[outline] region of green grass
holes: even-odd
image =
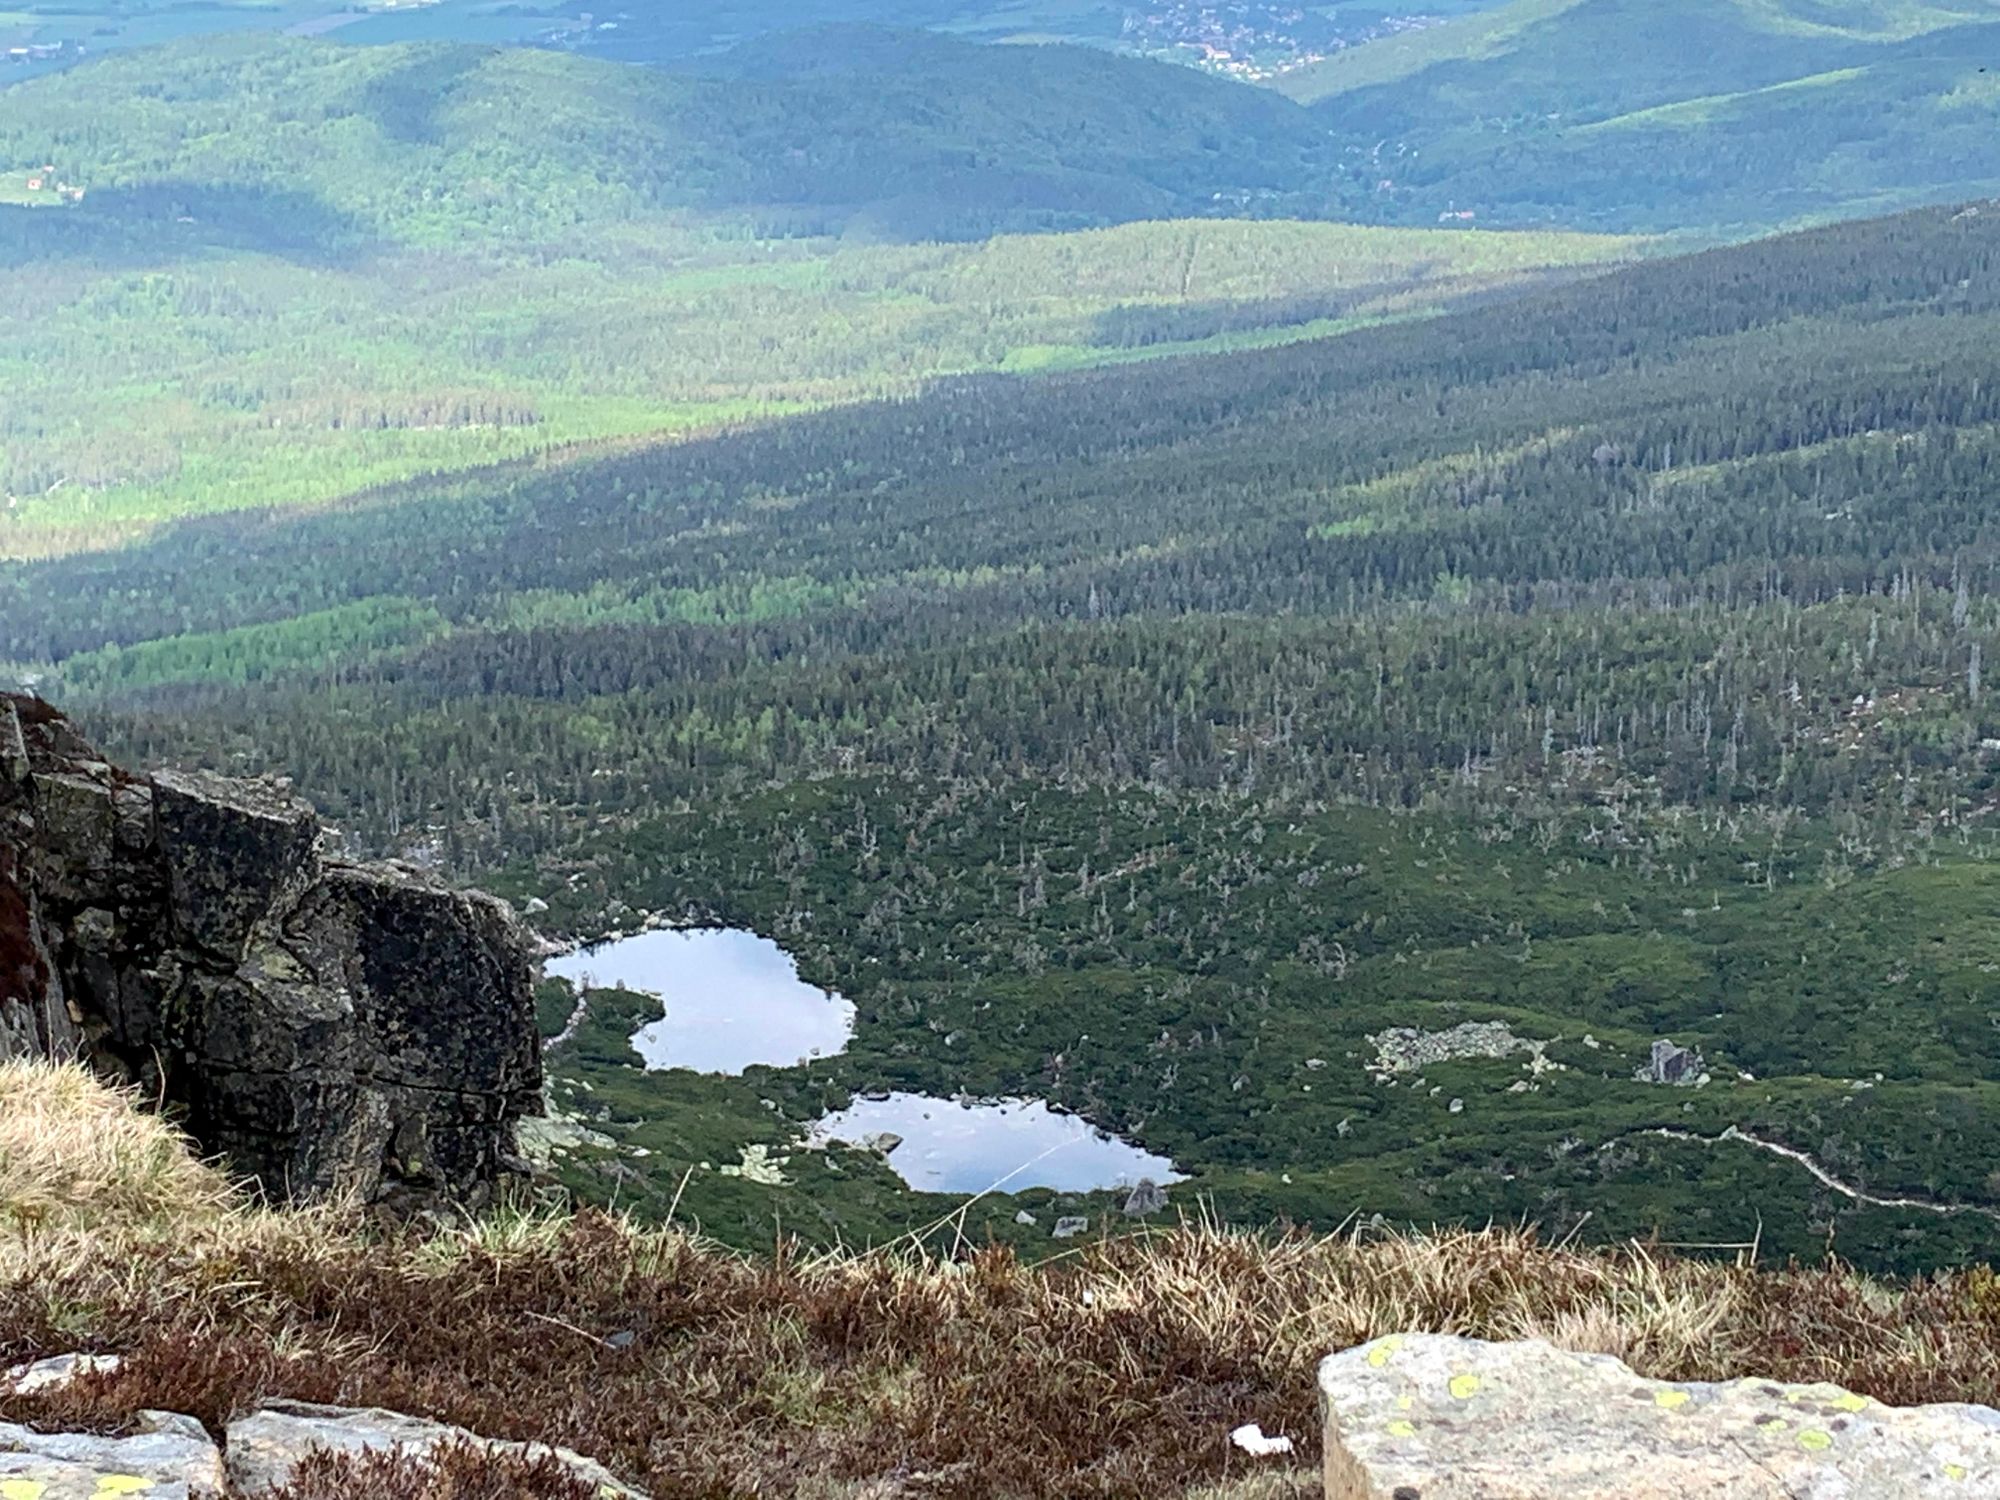
[[[1436,27],[1403,32],[1339,54],[1322,62],[1288,71],[1273,81],[1273,88],[1308,105],[1352,91],[1394,84],[1437,65],[1494,58],[1512,50],[1532,28],[1561,16],[1585,0],[1514,0],[1499,8],[1456,18]]]
[[[1579,127],[1578,136],[1595,131],[1625,129],[1641,126],[1700,127],[1731,116],[1745,114],[1759,102],[1792,92],[1835,88],[1867,78],[1869,69],[1856,67],[1820,73],[1741,93],[1703,96],[1614,117]]]

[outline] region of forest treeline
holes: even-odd
[[[1818,809],[1873,800],[1886,769],[1911,778],[1901,797],[1942,815],[1966,815],[1988,785],[1984,654],[1991,646],[1999,389],[1992,375],[2000,217],[1936,212],[1675,261],[1447,319],[1264,353],[1035,380],[983,379],[688,443],[384,494],[329,514],[183,525],[140,547],[8,569],[0,658],[35,664],[75,694],[170,707],[250,685],[213,706],[304,777],[337,749],[309,705],[382,693],[429,710],[452,704],[466,751],[508,745],[506,786],[454,753],[398,773],[394,822],[488,813],[490,800],[564,803],[698,790],[727,765],[778,778],[843,755],[899,771],[958,776],[988,754],[1021,769],[1209,785],[1268,777],[1317,795],[1419,803],[1443,776],[1540,786],[1571,756],[1677,804],[1779,797]],[[389,811],[345,763],[328,777],[380,831]],[[610,705],[602,738],[564,727],[576,707]]]
[[[166,519],[259,506],[293,507],[606,440],[698,433],[871,398],[912,395],[925,378],[982,371],[1031,373],[1262,346],[1466,307],[1662,248],[1599,228],[1730,239],[1776,225],[1985,190],[1986,63],[2000,26],[1923,10],[1877,28],[1707,0],[1663,18],[1624,0],[1589,0],[1532,14],[1520,6],[1348,50],[1312,108],[1242,82],[1076,47],[988,47],[933,33],[834,26],[652,69],[533,48],[366,46],[270,35],[204,37],[102,57],[0,90],[0,557],[44,556],[128,542]],[[1692,73],[1718,92],[1685,98]]]

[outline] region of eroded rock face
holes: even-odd
[[[0,694],[0,1055],[75,1056],[139,1082],[182,1110],[195,1138],[289,1201],[349,1194],[370,1201],[446,1198],[478,1204],[513,1158],[515,1122],[539,1105],[540,1073],[528,945],[504,902],[448,889],[403,866],[355,865],[324,857],[316,812],[280,782],[235,780],[201,773],[136,777],[109,765],[46,703]]]
[[[1965,1404],[1893,1409],[1830,1385],[1796,1386],[1754,1379],[1718,1384],[1668,1384],[1641,1379],[1616,1358],[1570,1354],[1540,1341],[1500,1344],[1432,1335],[1394,1336],[1333,1356],[1320,1365],[1328,1500],[1760,1500],[1940,1500],[2000,1495],[2000,1411]]]

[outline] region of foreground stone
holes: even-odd
[[[0,1375],[0,1394],[23,1396],[61,1390],[88,1376],[113,1374],[122,1367],[122,1358],[117,1355],[68,1354],[14,1366]]]
[[[1389,1337],[1328,1358],[1320,1365],[1327,1500],[1827,1500],[1935,1500],[2000,1496],[2000,1411],[1966,1404],[1893,1409],[1829,1385],[1793,1386],[1753,1379],[1720,1384],[1669,1384],[1642,1379],[1615,1358],[1569,1354],[1541,1341],[1501,1344],[1430,1335]]]
[[[324,854],[318,816],[283,783],[194,774],[133,775],[108,764],[52,707],[33,698],[0,693],[0,1056],[80,1057],[179,1108],[195,1138],[279,1198],[484,1202],[499,1175],[515,1163],[515,1122],[539,1107],[540,1065],[527,941],[504,902],[448,889],[403,866],[350,864]]]
[[[535,1460],[553,1459],[608,1500],[645,1500],[643,1493],[624,1485],[598,1463],[570,1450],[537,1443],[505,1442],[478,1437],[463,1429],[384,1410],[344,1408],[276,1401],[253,1415],[231,1423],[226,1432],[227,1475],[241,1500],[256,1500],[282,1489],[302,1461],[315,1450],[350,1455],[387,1451],[422,1460],[442,1446],[463,1443],[492,1453]]]
[[[114,1438],[80,1434],[43,1434],[0,1422],[0,1495],[9,1500],[112,1500],[116,1497],[144,1496],[144,1500],[212,1500],[224,1493],[224,1474],[220,1454],[199,1423],[188,1417],[166,1413],[141,1412],[138,1435]]]

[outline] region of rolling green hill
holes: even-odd
[[[1073,227],[1234,207],[1326,215],[1327,133],[1308,113],[1275,96],[1181,69],[1072,49],[983,49],[911,32],[891,75],[861,89],[838,77],[759,80],[681,76],[545,52],[437,46],[370,48],[264,37],[211,40],[125,54],[0,92],[0,161],[12,176],[46,165],[89,192],[74,233],[142,232],[335,256],[390,243],[443,245],[474,236],[552,237],[671,211],[796,232],[858,232],[889,238],[959,238],[1008,230]]]
[[[1691,0],[1667,9],[1613,0],[1512,0],[1440,26],[1411,31],[1289,73],[1278,87],[1290,97],[1314,104],[1373,88],[1413,81],[1443,90],[1448,78],[1431,70],[1453,69],[1454,107],[1497,115],[1506,107],[1508,88],[1521,89],[1518,101],[1525,114],[1558,107],[1567,117],[1596,112],[1609,97],[1625,110],[1670,98],[1738,90],[1824,70],[1827,60],[2000,19],[1992,0]]]
[[[193,519],[124,549],[0,567],[0,647],[135,759],[286,769],[315,788],[353,840],[479,873],[578,936],[649,911],[719,920],[777,937],[863,1018],[843,1055],[732,1079],[640,1071],[625,1039],[653,1012],[644,996],[605,993],[554,1060],[565,1098],[611,1140],[567,1164],[578,1190],[760,1244],[773,1227],[864,1241],[940,1217],[952,1204],[903,1193],[878,1157],[800,1160],[782,1186],[715,1171],[750,1146],[783,1157],[804,1122],[868,1089],[1049,1097],[1170,1157],[1230,1220],[1531,1221],[1568,1231],[1924,1267],[1997,1253],[2000,1008],[2000,728],[1988,677],[1999,652],[2000,212],[1926,211],[1645,265],[1486,306],[1282,348],[1019,380],[989,375],[723,435],[388,489],[321,512]],[[968,1209],[967,1236],[1022,1237],[1016,1211],[1105,1214],[1112,1200],[1037,1192]],[[1639,1079],[1660,1039],[1699,1049],[1706,1085]],[[1464,1025],[1502,1027],[1528,1051],[1450,1056]],[[1804,1153],[1844,1194],[1772,1148]]]
[[[1830,5],[1791,0],[1693,0],[1665,7],[1642,0],[1518,0],[1504,8],[1357,49],[1279,81],[1362,151],[1385,214],[1470,210],[1489,220],[1651,228],[1744,228],[1841,215],[1913,202],[1961,199],[2000,190],[2000,161],[1992,147],[2000,53],[2000,6],[1984,0],[1936,4],[1865,0]]]
[[[214,37],[123,55],[0,91],[0,178],[52,163],[91,195],[65,232],[91,246],[144,237],[350,254],[381,242],[441,245],[471,236],[547,239],[668,213],[762,235],[825,233],[893,240],[964,238],[1201,213],[1433,225],[1440,221],[1728,236],[2000,191],[1990,136],[2000,44],[1997,0],[1811,6],[1774,0],[1521,0],[1385,36],[1274,80],[1309,109],[1269,89],[1080,46],[981,46],[938,32],[846,23],[775,32],[656,69],[618,69],[562,51],[363,46],[267,37]],[[0,214],[0,256],[23,232]]]
[[[597,0],[427,0],[422,5],[385,0],[68,0],[0,12],[0,76],[66,65],[83,55],[183,38],[271,30],[375,45],[427,41],[534,45],[627,62],[677,64],[760,43],[795,29],[854,24],[932,29],[978,41],[1063,42],[1261,75],[1394,31],[1411,20],[1411,9],[1375,0],[1344,0],[1337,5],[1298,7],[1281,0],[1241,0],[1213,9],[1162,0],[704,0],[699,4],[654,4],[607,12]],[[1499,0],[1426,0],[1419,10],[1428,19],[1487,8]],[[14,47],[47,49],[53,56],[12,57]],[[1227,60],[1209,56],[1218,44],[1231,52]]]
[[[1638,253],[1635,242],[1596,236],[1455,234],[1317,224],[1128,217],[1232,209],[1262,190],[1218,188],[1293,173],[1297,107],[1265,94],[1167,67],[1050,49],[995,54],[1026,73],[977,79],[979,48],[917,38],[922,86],[841,79],[697,80],[547,53],[243,39],[121,55],[0,94],[0,555],[110,544],[178,513],[324,501],[372,485],[507,460],[586,439],[695,430],[842,400],[910,392],[927,376],[987,369],[1036,370],[1296,338],[1461,304]],[[1089,232],[894,244],[924,226],[962,236],[987,225],[1113,223]],[[867,33],[896,57],[910,60],[908,35]]]

